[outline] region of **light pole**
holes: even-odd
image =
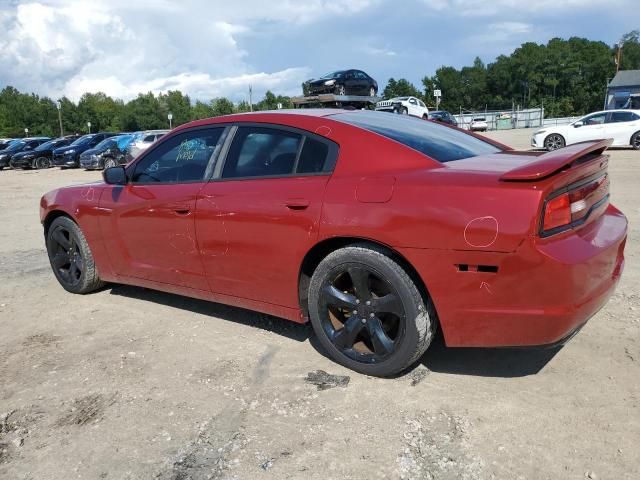
[[[25,133],[25,137],[28,137],[28,134],[29,130],[30,129],[26,128],[24,130]]]
[[[172,127],[172,120],[173,116],[172,113],[168,113],[167,117],[169,122],[169,128],[171,131]]]
[[[56,103],[56,108],[57,106],[59,120],[60,132],[60,137],[64,137],[63,128],[61,114],[61,102],[58,100]]]
[[[88,131],[88,133],[91,133],[91,123],[89,120],[87,123]]]

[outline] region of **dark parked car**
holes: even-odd
[[[125,156],[126,149],[133,140],[135,138],[133,134],[126,134],[105,139],[95,147],[84,152],[80,156],[80,167],[87,169],[103,169],[127,163]]]
[[[86,134],[77,139],[70,145],[56,149],[53,153],[53,165],[63,167],[79,167],[79,162],[80,154],[87,150],[95,147],[106,138],[112,137],[118,135],[118,133],[96,133],[94,134]]]
[[[376,96],[378,89],[378,85],[376,81],[367,74],[360,70],[351,69],[349,70],[342,70],[329,73],[316,80],[309,81],[309,91],[310,95],[315,95],[325,93],[333,93],[337,95],[357,95]]]
[[[453,116],[447,111],[443,111],[437,110],[439,111],[434,111],[429,113],[429,119],[454,126],[458,126],[457,122]]]
[[[7,148],[11,143],[16,141],[16,139],[5,138],[1,138],[3,139],[0,139],[0,151],[1,151]]]
[[[31,168],[42,169],[51,167],[53,156],[53,151],[58,148],[68,145],[75,140],[78,136],[69,136],[48,141],[40,145],[33,150],[25,151],[15,154],[11,159],[11,166],[14,168]]]
[[[12,142],[6,149],[0,151],[0,170],[11,165],[11,160],[13,156],[21,152],[33,150],[40,145],[50,140],[50,137],[31,137]]]

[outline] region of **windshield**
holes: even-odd
[[[336,72],[331,72],[324,75],[320,78],[323,79],[342,78],[344,75],[344,71],[334,71]]]
[[[26,143],[25,141],[13,141],[6,149],[6,151],[16,151],[20,149],[27,144]]]
[[[94,148],[97,150],[101,149],[105,149],[111,146],[114,142],[112,138],[108,138],[98,143]]]
[[[95,135],[96,134],[86,134],[88,135],[84,135],[73,142],[71,145],[80,145],[85,143],[91,140]]]
[[[331,116],[332,119],[354,125],[389,138],[432,158],[442,163],[482,155],[498,153],[502,150],[489,143],[456,129],[450,128],[434,122],[427,122],[421,119],[404,115],[382,112],[361,111],[355,112],[343,113]]]
[[[65,142],[64,140],[52,140],[42,144],[35,149],[37,151],[41,151],[60,146],[64,146]]]

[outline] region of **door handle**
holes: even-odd
[[[310,203],[307,199],[301,198],[290,198],[292,199],[287,199],[285,203],[286,207],[292,210],[302,210],[308,208]]]

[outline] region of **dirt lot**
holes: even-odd
[[[86,297],[67,294],[50,273],[38,217],[38,197],[51,188],[100,178],[98,173],[79,171],[1,171],[0,180],[0,479],[176,479],[233,478],[373,479],[378,478],[437,479],[640,479],[640,212],[640,151],[611,151],[612,201],[626,213],[631,223],[626,270],[615,297],[569,344],[559,351],[519,351],[480,349],[447,349],[438,340],[413,372],[391,380],[368,378],[339,367],[320,354],[310,328],[247,311],[132,287],[113,286]],[[350,377],[349,384],[322,389],[305,380],[308,373],[319,369]],[[527,149],[530,130],[489,134],[508,144]]]

